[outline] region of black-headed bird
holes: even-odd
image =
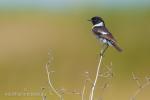
[[[106,27],[104,22],[102,18],[97,16],[96,16],[94,17],[93,17],[89,20],[87,21],[91,21],[93,25],[92,30],[92,31],[96,36],[99,40],[100,39],[101,42],[104,43],[105,47],[106,46],[103,52],[104,53],[108,46],[113,46],[117,51],[121,52],[123,50],[118,46],[117,42],[113,36]]]

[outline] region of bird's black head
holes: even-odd
[[[98,24],[102,22],[104,25],[104,22],[102,18],[97,16],[93,17],[88,21],[91,21],[93,25],[94,25]]]

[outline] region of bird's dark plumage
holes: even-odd
[[[117,50],[121,52],[123,50],[118,46],[117,42],[113,36],[106,27],[104,22],[102,18],[97,16],[93,17],[88,21],[91,21],[93,25],[92,30],[93,32],[96,36],[97,37],[104,43],[110,46],[112,46],[116,48]]]

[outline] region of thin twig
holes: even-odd
[[[42,90],[41,97],[42,95],[42,100],[46,100],[45,88],[40,89]]]
[[[63,100],[62,95],[58,93],[56,89],[54,87],[51,82],[50,75],[50,73],[48,69],[48,64],[46,64],[45,68],[46,66],[46,70],[48,81],[49,85],[54,93],[61,99],[59,100]]]
[[[137,90],[131,98],[131,100],[135,100],[135,99],[140,92],[145,88],[150,85],[150,81],[149,78],[146,77],[145,79],[148,81],[142,85],[140,82],[139,78],[135,76],[135,75],[132,71],[133,80],[135,80],[138,87],[138,89]]]
[[[84,81],[84,84],[81,95],[82,96],[82,100],[85,100],[84,97],[86,86],[86,84],[88,80],[86,78]]]
[[[46,95],[42,95],[42,100],[46,100]]]
[[[102,93],[98,100],[103,100],[102,94],[103,96],[105,90],[109,85],[109,83],[105,83],[103,87],[102,88],[102,92],[103,94]]]
[[[141,88],[141,86],[142,86],[138,77],[132,72],[133,81],[134,79],[136,83],[139,88]]]
[[[89,100],[93,100],[94,96],[94,93],[97,81],[99,76],[100,70],[101,65],[103,56],[106,51],[108,47],[108,44],[104,44],[104,45],[100,52],[100,56],[99,63],[97,69],[97,70],[94,82],[92,86],[92,88],[90,94]]]
[[[106,71],[99,73],[99,76],[103,78],[112,78],[113,76],[112,67],[111,69],[112,65],[111,63],[110,66],[104,65]]]
[[[104,65],[104,68],[107,70],[105,72],[100,74],[99,76],[105,78],[109,78],[105,83],[103,86],[102,88],[101,86],[102,92],[102,93],[98,100],[103,100],[103,96],[101,95],[103,95],[105,90],[107,89],[105,88],[108,88],[111,80],[109,80],[113,77],[112,64],[111,62],[109,66],[108,65]]]
[[[98,65],[95,79],[91,90],[90,96],[90,100],[93,100],[94,96],[93,96],[96,85],[99,74],[102,60],[103,56],[101,55],[99,60],[99,64]]]

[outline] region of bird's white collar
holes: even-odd
[[[104,26],[104,23],[102,22],[99,23],[94,25],[93,27],[98,26]]]

